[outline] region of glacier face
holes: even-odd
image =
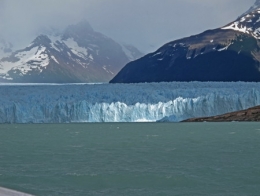
[[[23,84],[8,84],[0,85],[0,123],[58,123],[81,122],[125,122],[156,121],[160,120],[177,122],[188,118],[209,116],[216,115],[260,105],[260,87],[259,83],[252,83],[238,82],[234,83],[210,82],[192,82],[188,83],[182,82],[174,82],[170,83],[154,83],[132,84],[73,84],[55,85],[31,84],[27,85]]]

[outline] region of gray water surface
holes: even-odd
[[[231,196],[260,195],[260,123],[167,123],[161,124],[157,123],[105,123],[103,124],[62,124],[0,125],[0,186],[36,195],[63,195],[74,196],[78,195],[133,196],[145,195],[149,196],[160,195]]]

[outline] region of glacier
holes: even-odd
[[[157,121],[176,122],[189,118],[211,116],[244,109],[258,105],[260,105],[260,87],[259,83],[236,82],[175,82],[168,83],[164,82],[162,83],[117,84],[0,84],[0,123],[69,123],[92,122],[153,122]]]

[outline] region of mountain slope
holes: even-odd
[[[239,17],[241,17],[246,15],[254,11],[260,7],[260,0],[256,0],[256,1],[253,6],[250,7],[249,10],[248,10]]]
[[[184,122],[228,122],[237,121],[241,122],[244,121],[248,122],[252,121],[255,122],[260,121],[260,106],[256,106],[245,110],[235,111],[237,112],[226,113],[226,114],[209,117],[195,118],[188,119],[183,121]]]
[[[142,58],[127,64],[111,81],[111,83],[126,83],[149,82],[176,81],[260,81],[260,44],[259,40],[260,36],[260,10],[258,4],[260,0],[256,0],[255,9],[252,8],[250,13],[243,15],[233,22],[221,28],[206,31],[200,34],[174,41],[166,44],[153,53],[147,55]]]
[[[86,22],[84,21],[76,25],[69,26],[62,34],[40,35],[26,48],[13,52],[10,56],[2,58],[0,62],[0,79],[3,82],[56,82],[60,83],[69,82],[108,82],[125,64],[133,59],[129,58],[120,44],[100,33],[93,30],[93,28]],[[134,58],[140,57],[138,53]]]

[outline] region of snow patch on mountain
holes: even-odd
[[[130,61],[133,61],[143,56],[144,54],[135,48],[134,46],[126,44],[121,44],[122,49],[123,51],[126,55]]]
[[[132,51],[130,51],[125,47],[126,46],[122,44],[122,46],[121,44],[122,48],[126,55],[129,59],[131,61],[135,60],[135,58],[131,52]]]
[[[230,43],[230,44],[224,47],[225,48],[218,49],[218,51],[223,51],[228,49],[232,43]]]
[[[97,82],[108,82],[125,64],[142,56],[139,50],[132,46],[128,45],[124,45],[124,49],[120,47],[120,44],[98,32],[94,31],[90,25],[85,20],[75,25],[70,25],[62,33],[52,29],[45,31],[49,33],[38,35],[30,45],[14,52],[7,54],[6,52],[0,59],[0,82],[6,82],[6,79],[16,82],[48,82],[50,79],[50,82]],[[0,41],[0,55],[4,50],[7,51],[6,43]]]
[[[73,38],[70,38],[66,40],[63,40],[63,44],[64,42],[70,50],[71,49],[72,52],[76,55],[83,58],[83,59],[87,59],[88,57],[88,50],[86,48],[82,47],[80,47],[76,41],[75,42]]]
[[[53,56],[51,56],[52,59],[58,64],[59,64],[58,60]]]
[[[61,52],[61,49],[57,47],[57,43],[52,43],[54,42],[50,43],[53,49],[54,49],[59,52]]]
[[[14,57],[18,59],[16,62],[8,61],[1,61],[0,64],[0,74],[5,74],[9,71],[11,70],[15,70],[20,72],[20,75],[24,75],[33,70],[34,69],[38,69],[40,73],[49,63],[49,58],[45,50],[47,49],[44,47],[34,47],[30,49],[29,49],[26,51],[22,51],[16,54]]]
[[[243,15],[235,21],[221,28],[221,29],[226,30],[232,30],[244,33],[249,34],[256,38],[256,39],[260,39],[260,27],[259,29],[260,23],[260,2],[257,1],[257,2],[254,8],[251,9],[251,11],[244,15]]]
[[[253,6],[250,7],[249,10],[248,10],[243,14],[239,17],[240,19],[243,15],[244,16],[260,8],[260,0],[256,0]]]
[[[246,27],[247,26],[240,25],[240,28],[239,25],[241,23],[237,22],[232,23],[230,26],[229,26],[221,28],[224,29],[230,29],[244,33],[250,34],[249,33],[251,32],[248,30],[251,30]]]

